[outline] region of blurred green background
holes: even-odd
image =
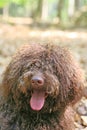
[[[22,18],[21,20],[23,21],[19,21],[20,23],[29,24],[34,24],[36,23],[41,25],[42,24],[46,24],[50,26],[54,25],[59,26],[69,27],[74,26],[87,27],[87,0],[0,0],[0,12],[1,18],[7,21],[8,22],[14,23],[17,22],[16,19],[12,19],[15,17],[28,18],[24,20]]]

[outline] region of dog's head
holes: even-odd
[[[4,95],[6,95],[7,99],[12,97],[18,109],[22,109],[27,111],[29,110],[41,112],[48,112],[60,110],[60,111],[65,109],[67,105],[75,103],[81,96],[82,87],[83,87],[82,73],[80,69],[76,63],[68,50],[63,48],[56,45],[51,45],[47,44],[43,45],[37,44],[32,44],[30,45],[26,45],[24,46],[16,53],[11,62],[8,66],[5,72],[3,82],[4,91]]]

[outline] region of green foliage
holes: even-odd
[[[11,0],[11,2],[16,3],[14,4],[25,5],[26,4],[28,0]]]
[[[61,15],[61,19],[64,24],[66,24],[68,20],[68,10],[67,12],[68,7],[68,0],[67,1],[65,0],[64,0],[63,11],[62,9]]]
[[[49,3],[53,2],[52,3],[55,1],[59,1],[57,0],[48,0]]]
[[[0,8],[2,8],[7,5],[10,1],[11,0],[0,0]]]
[[[83,8],[79,10],[74,18],[74,22],[76,26],[85,27],[87,27],[87,5],[85,6],[83,6]]]

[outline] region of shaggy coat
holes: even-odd
[[[73,112],[71,107],[80,99],[82,95],[83,81],[81,69],[78,66],[73,58],[71,53],[66,49],[55,44],[31,44],[27,45],[24,45],[13,57],[10,63],[6,69],[2,83],[3,92],[2,103],[0,103],[0,130],[74,130]]]

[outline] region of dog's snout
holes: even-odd
[[[44,84],[44,80],[41,76],[35,75],[37,76],[33,76],[31,80],[31,83],[33,87],[37,86],[38,87],[42,87]]]

